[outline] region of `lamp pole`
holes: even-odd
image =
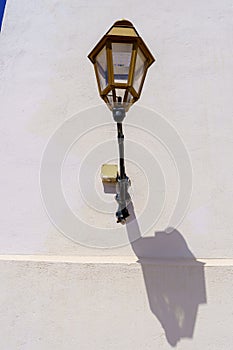
[[[124,158],[124,136],[123,131],[122,122],[117,122],[117,134],[119,149],[119,159],[120,173],[120,177],[121,179],[125,179],[126,177],[125,169]]]
[[[125,224],[127,218],[129,214],[127,207],[130,201],[130,196],[128,192],[131,183],[129,179],[126,174],[125,168],[124,155],[124,139],[123,128],[122,124],[126,114],[125,109],[121,101],[121,98],[118,97],[118,102],[112,111],[113,115],[113,118],[117,124],[117,135],[119,151],[119,167],[120,171],[117,178],[116,196],[115,198],[118,204],[118,208],[116,213],[117,221],[118,223]]]

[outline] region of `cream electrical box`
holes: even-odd
[[[118,166],[114,164],[103,164],[101,168],[101,176],[102,182],[115,183],[117,182],[118,170]]]

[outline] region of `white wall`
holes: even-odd
[[[134,262],[132,258],[119,259],[77,258],[62,258],[59,263],[57,257],[42,259],[31,258],[20,261],[1,261],[1,325],[1,334],[0,343],[1,349],[46,350],[56,349],[63,350],[76,348],[89,349],[153,349],[194,349],[217,350],[221,349],[232,350],[232,264],[209,264],[204,268],[196,264],[188,266],[178,262],[174,265],[161,263],[143,264],[143,275],[140,265]],[[206,282],[205,290],[204,278]]]
[[[158,61],[150,68],[141,99],[137,104],[155,110],[172,124],[185,143],[192,162],[193,172],[193,192],[189,210],[179,229],[187,240],[194,254],[199,257],[231,257],[233,240],[231,233],[232,164],[231,159],[232,142],[231,93],[232,58],[231,21],[232,9],[230,1],[218,2],[186,1],[164,2],[136,2],[132,7],[130,2],[109,2],[23,1],[8,1],[1,36],[1,153],[2,167],[1,176],[2,220],[1,253],[39,253],[103,255],[104,251],[90,250],[73,243],[62,236],[49,220],[42,205],[38,180],[41,157],[48,140],[61,123],[84,110],[102,103],[102,118],[93,112],[93,124],[101,124],[103,120],[113,124],[102,136],[110,139],[115,146],[115,128],[111,115],[98,96],[92,65],[86,57],[94,45],[116,19],[124,17],[132,20]],[[146,145],[164,167],[165,177],[169,172],[157,147],[147,143],[147,134],[142,134],[136,142]],[[176,182],[167,187],[167,205],[171,201],[173,206],[178,186]],[[155,230],[164,230],[169,213],[165,211],[162,222],[152,226],[149,235],[154,235]],[[107,255],[127,255],[133,252],[128,248],[107,251]],[[155,128],[144,111],[144,125],[159,137]],[[133,184],[137,184],[135,195],[139,193],[141,185],[137,183],[138,176],[133,169],[130,174]],[[138,107],[134,106],[125,121],[133,124]],[[110,213],[102,222],[103,229],[106,219],[116,228],[114,214]],[[83,157],[89,150],[88,139],[83,141]],[[111,211],[115,211],[114,199],[106,194],[104,199],[112,203]],[[92,140],[100,138],[98,131],[92,135]],[[92,174],[88,173],[86,178],[92,183]],[[112,156],[117,157],[117,149],[113,148]],[[126,138],[135,137],[126,131]],[[81,215],[88,221],[88,212]],[[141,159],[134,159],[139,165]],[[65,186],[69,186],[67,178]],[[124,235],[124,227],[120,234]]]
[[[231,287],[228,273],[232,273],[233,237],[231,230],[233,222],[231,205],[232,197],[232,75],[233,71],[232,14],[233,10],[231,1],[147,1],[68,1],[25,1],[8,0],[2,28],[0,49],[1,159],[1,220],[0,255],[8,254],[7,260],[11,261],[13,255],[24,254],[44,256],[41,261],[48,255],[85,257],[98,256],[100,260],[105,256],[115,256],[113,272],[120,278],[122,257],[171,259],[178,258],[203,259],[206,264],[205,271],[195,293],[204,285],[208,292],[202,295],[203,313],[195,319],[197,330],[179,349],[227,349],[232,339],[229,326],[232,322],[232,315],[228,312],[233,306],[227,291]],[[129,112],[125,122],[127,169],[133,185],[133,202],[137,219],[125,228],[116,224],[114,215],[116,204],[112,195],[104,194],[99,175],[99,168],[103,162],[117,158],[115,127],[110,113],[98,96],[93,69],[86,56],[99,39],[115,21],[124,17],[132,21],[157,60],[149,70],[140,101]],[[97,307],[105,298],[110,302],[102,306],[118,312],[111,335],[113,349],[124,347],[119,341],[119,335],[127,339],[126,326],[134,321],[133,315],[126,314],[124,324],[118,309],[130,305],[129,313],[136,313],[140,319],[131,332],[132,347],[150,349],[155,345],[165,349],[170,348],[160,324],[148,310],[144,279],[138,264],[127,270],[127,264],[124,272],[128,277],[120,283],[109,280],[112,273],[111,268],[100,272],[99,284],[92,284],[91,274],[86,278],[82,291],[93,290],[91,309],[96,316],[102,310]],[[20,302],[20,293],[29,287],[31,279],[40,277],[33,266],[22,282],[20,276],[25,274],[28,266],[9,261],[9,271],[2,265],[3,281],[11,276],[2,295],[12,307],[12,313],[3,308],[3,324],[13,324],[18,335],[10,344],[4,339],[2,349],[40,349],[35,339],[39,335],[32,329],[32,339],[22,342],[31,319],[24,315],[24,301]],[[67,318],[67,331],[62,332],[62,313],[48,313],[49,328],[57,318],[54,330],[63,337],[69,337],[68,325],[80,322],[79,334],[90,324],[91,342],[98,337],[99,348],[109,348],[109,342],[104,343],[91,312],[86,315],[83,309],[80,318],[74,314],[70,319],[67,307],[62,300],[67,290],[61,290],[66,283],[71,297],[79,291],[80,266],[73,267],[77,272],[71,285],[60,272],[60,264],[54,264],[53,270],[58,279],[51,286],[41,286],[38,295],[48,292],[49,298],[53,298],[53,288],[61,288],[52,305],[58,309],[63,307]],[[72,210],[63,213],[59,195],[54,192],[46,211],[41,197],[39,179],[42,156],[47,154],[49,139],[54,142],[46,163],[45,192],[60,182],[60,171],[53,173],[63,148],[72,145],[63,164],[62,189]],[[189,181],[193,186],[191,200],[187,211],[179,224],[170,236],[164,231],[170,223],[169,219],[174,209],[179,191],[184,194],[190,190]],[[43,297],[35,299],[38,286],[37,281],[33,289],[27,292],[35,302],[35,311],[44,305]],[[193,175],[189,174],[181,152],[186,151],[191,160]],[[115,299],[110,292],[118,293],[122,287],[122,298],[117,299],[117,311],[114,307]],[[89,302],[83,291],[80,296],[86,309]],[[202,331],[210,328],[214,339],[208,338]],[[71,145],[72,141],[87,129],[88,133]],[[6,298],[7,289],[16,286],[16,290]],[[104,329],[109,322],[109,314],[101,323]],[[129,287],[128,282],[136,268],[136,276]],[[38,323],[47,317],[44,309],[44,315],[38,314]],[[81,168],[81,188],[78,188],[78,173]],[[79,336],[75,336],[70,346],[77,345]],[[221,266],[223,259],[228,259],[228,268]],[[183,177],[179,184],[178,163]],[[62,339],[58,349],[66,349]],[[216,269],[211,268],[211,258],[215,261]],[[181,139],[185,147],[177,149]],[[51,138],[57,129],[58,139]],[[15,324],[17,315],[22,322]],[[47,333],[44,324],[40,331]],[[145,237],[132,243],[140,235]],[[94,263],[93,271],[99,272]],[[132,291],[138,294],[132,299]],[[173,159],[166,147],[173,153]],[[144,322],[150,326],[144,328]],[[114,337],[114,328],[118,337]]]

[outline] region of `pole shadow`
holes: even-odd
[[[133,250],[139,260],[138,261],[141,265],[150,308],[152,312],[159,321],[165,332],[166,338],[168,342],[171,346],[175,347],[182,338],[192,338],[193,336],[199,304],[207,303],[206,294],[204,270],[204,264],[197,261],[195,257],[190,250],[184,238],[179,231],[175,229],[169,234],[164,231],[156,232],[154,237],[141,237],[140,229],[134,211],[132,201],[128,207],[130,214],[130,219],[126,225],[128,236]]]

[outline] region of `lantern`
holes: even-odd
[[[88,56],[88,57],[94,65],[95,72],[100,96],[106,103],[111,111],[115,105],[121,103],[127,112],[133,103],[135,103],[140,97],[143,85],[148,68],[155,60],[144,42],[137,32],[132,23],[126,20],[120,20],[115,23],[97,44]]]

